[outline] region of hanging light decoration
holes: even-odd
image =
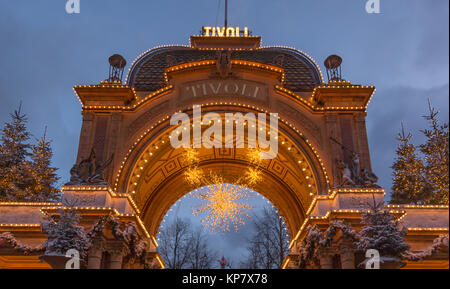
[[[251,189],[236,185],[225,183],[222,177],[216,175],[214,178],[215,183],[194,191],[193,196],[203,201],[201,204],[193,207],[193,215],[199,215],[206,214],[201,221],[204,226],[210,229],[210,231],[230,231],[230,225],[232,225],[236,231],[238,231],[238,227],[245,224],[244,219],[250,217],[246,211],[254,208],[253,206],[241,202],[251,197]]]
[[[197,150],[191,148],[185,150],[183,158],[192,164],[184,173],[186,182],[193,187],[202,188],[193,191],[192,195],[204,202],[199,205],[193,207],[193,215],[205,215],[201,220],[203,225],[211,230],[222,231],[230,231],[231,224],[237,232],[239,225],[245,225],[244,219],[249,217],[247,211],[253,209],[253,206],[243,203],[252,196],[252,188],[261,180],[261,171],[259,167],[261,161],[259,149],[248,149],[245,157],[249,163],[249,165],[245,173],[237,179],[230,183],[225,182],[224,177],[211,172],[208,174],[203,172],[198,166],[199,159]]]

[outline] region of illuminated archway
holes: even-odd
[[[248,215],[241,215],[243,222],[238,225],[237,230],[230,224],[230,230],[225,230],[220,226],[211,226],[209,221],[203,218],[209,215],[209,211],[199,215],[193,213],[196,209],[203,206],[205,202],[203,198],[198,198],[198,194],[202,194],[209,189],[206,185],[185,195],[176,202],[165,215],[158,232],[156,239],[159,245],[158,250],[166,264],[174,264],[174,257],[172,248],[177,240],[189,240],[192,233],[197,237],[194,242],[203,241],[200,253],[205,253],[208,257],[215,254],[210,269],[219,268],[219,264],[216,260],[223,256],[228,260],[232,260],[233,268],[239,263],[241,270],[252,263],[247,263],[252,257],[249,247],[257,241],[266,249],[268,244],[273,252],[281,252],[284,258],[288,254],[291,237],[286,226],[285,218],[273,204],[258,192],[243,186],[236,186],[236,191],[246,191],[246,197],[234,201],[239,204],[251,205],[254,207],[245,209]],[[183,229],[181,233],[183,237],[175,239],[177,225],[181,225]],[[269,230],[275,234],[265,235]],[[278,260],[283,261],[283,257]]]
[[[129,153],[124,161],[116,179],[116,190],[130,193],[135,201],[145,225],[152,236],[156,235],[159,225],[167,211],[178,199],[193,189],[186,184],[183,174],[191,164],[186,162],[183,158],[183,149],[175,149],[171,146],[169,137],[174,127],[170,126],[168,118],[162,120],[130,148]],[[327,177],[320,159],[311,144],[294,128],[281,120],[279,124],[279,153],[275,159],[263,161],[260,166],[263,181],[255,186],[255,190],[259,192],[273,203],[286,218],[287,225],[292,235],[297,232],[306,216],[306,211],[316,194],[320,192],[326,192],[327,184]],[[204,170],[222,174],[226,181],[231,182],[244,172],[249,164],[242,149],[209,149],[201,148],[200,153],[200,160],[199,167]],[[213,111],[222,115],[228,111],[245,113],[250,112],[261,112],[254,108],[235,106],[217,106],[213,105],[204,108],[204,112]],[[188,114],[193,111],[185,110]]]

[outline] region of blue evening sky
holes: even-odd
[[[427,110],[427,98],[431,98],[432,104],[441,110],[440,119],[447,123],[449,118],[449,0],[381,0],[381,14],[367,14],[365,10],[366,0],[229,0],[229,26],[250,27],[254,34],[262,36],[263,45],[283,45],[295,47],[311,55],[325,72],[323,61],[329,54],[337,54],[343,57],[343,77],[353,83],[377,86],[377,91],[368,109],[367,126],[373,169],[380,178],[380,184],[389,191],[391,186],[391,170],[400,122],[414,134],[414,142],[419,143],[424,139],[419,132],[426,124],[421,117]],[[44,126],[48,126],[48,135],[53,141],[54,156],[53,165],[59,168],[62,183],[68,180],[70,168],[75,161],[81,124],[80,104],[72,90],[73,85],[95,84],[107,78],[108,67],[107,58],[114,53],[123,54],[129,65],[134,58],[147,49],[164,44],[189,44],[189,35],[198,34],[202,26],[222,25],[223,21],[223,7],[217,15],[219,0],[132,0],[81,0],[81,14],[68,15],[65,11],[66,0],[0,0],[0,124],[9,120],[9,114],[23,102],[23,110],[29,117],[29,129],[37,138],[43,134]],[[219,250],[233,251],[244,244],[245,230],[238,235],[230,234],[223,236],[217,246]],[[190,217],[190,210],[188,204],[179,210],[183,216]],[[232,254],[232,260],[238,260],[240,253]],[[191,218],[195,223],[199,218]]]

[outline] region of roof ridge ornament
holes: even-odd
[[[224,50],[222,51],[218,51],[216,52],[217,58],[216,64],[218,73],[219,74],[221,78],[226,78],[228,77],[232,74],[231,69],[232,71],[231,51],[229,50]]]

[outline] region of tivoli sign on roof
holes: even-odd
[[[215,27],[205,26],[203,27],[202,28],[203,32],[203,36],[210,37],[248,37],[249,35],[249,31],[248,27],[244,27],[243,31],[238,27]]]

